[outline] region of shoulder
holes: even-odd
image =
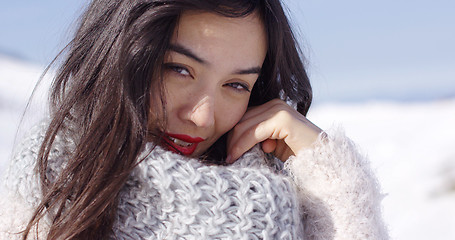
[[[26,227],[34,211],[33,207],[31,206],[19,195],[11,193],[7,193],[4,197],[0,198],[0,239],[8,239],[12,240],[17,239],[21,239],[21,233]],[[36,230],[32,230],[30,236],[26,239],[45,239],[45,233],[49,226],[45,219],[42,219],[39,225],[39,231],[37,234]]]
[[[8,168],[6,172],[4,184],[6,188],[5,190],[22,197],[24,201],[31,203],[32,202],[36,202],[39,195],[39,181],[38,176],[35,170],[37,156],[38,154],[40,145],[44,136],[45,128],[44,124],[42,122],[32,128],[15,148],[15,152],[11,160]]]
[[[33,127],[29,131],[22,140],[15,148],[13,156],[10,161],[9,166],[5,174],[4,187],[9,191],[19,195],[29,204],[34,205],[40,200],[41,190],[38,171],[37,170],[37,158],[49,124],[49,119],[44,119]],[[56,175],[64,166],[64,157],[68,152],[69,140],[64,137],[68,134],[59,134],[56,138],[49,154],[48,164],[49,166],[47,174],[51,177]]]

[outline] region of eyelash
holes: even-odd
[[[249,92],[251,91],[246,84],[241,83],[237,82],[234,82],[230,83],[224,84],[232,88],[236,91],[245,91]]]
[[[180,75],[185,76],[193,77],[188,69],[182,66],[173,64],[165,64],[165,67],[170,70],[175,72],[176,73]],[[181,73],[184,71],[186,71],[186,73]]]
[[[178,74],[185,77],[190,76],[188,77],[193,77],[190,72],[187,68],[179,65],[173,64],[167,63],[169,64],[165,64],[165,67],[170,70],[173,71]],[[251,91],[247,85],[239,82],[231,82],[233,83],[228,83],[224,85],[232,88],[233,90],[238,91],[244,91],[251,92]],[[186,71],[186,73],[182,73],[182,71]]]

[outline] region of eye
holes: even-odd
[[[192,77],[191,73],[190,72],[186,67],[180,65],[168,63],[166,65],[165,63],[165,68],[168,70],[172,71],[178,74],[183,76],[187,76]]]
[[[245,91],[250,92],[250,90],[248,86],[246,84],[238,82],[233,82],[231,83],[226,83],[225,85],[232,88],[236,91]]]

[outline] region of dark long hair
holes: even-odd
[[[111,236],[117,209],[119,192],[132,170],[139,162],[138,156],[147,141],[159,142],[159,131],[166,123],[161,119],[155,119],[151,125],[150,107],[165,106],[162,79],[162,63],[175,27],[182,12],[188,10],[199,10],[213,12],[229,17],[243,17],[257,10],[263,19],[268,37],[268,50],[259,78],[254,87],[250,99],[250,105],[259,105],[275,98],[281,98],[295,104],[298,111],[305,115],[310,105],[312,97],[311,88],[304,66],[302,56],[279,0],[93,0],[82,17],[74,37],[67,47],[66,55],[55,77],[50,94],[51,119],[38,155],[37,163],[42,187],[43,197],[23,235],[25,239],[35,224],[47,213],[52,220],[47,239],[105,239]],[[56,136],[70,129],[74,132],[74,148],[66,158],[65,167],[52,182],[47,174],[49,168],[48,159]],[[223,141],[218,141],[212,148],[224,149]],[[219,151],[213,151],[212,157],[216,157]]]

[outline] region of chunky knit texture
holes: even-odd
[[[228,167],[204,165],[193,159],[186,159],[179,155],[157,148],[133,172],[120,198],[119,219],[115,228],[118,236],[123,236],[133,239],[142,239],[150,237],[161,239],[298,239],[301,222],[295,190],[290,181],[285,177],[272,173],[271,169],[260,163],[264,156],[258,149],[249,152],[235,165]]]
[[[228,166],[218,166],[206,165],[199,161],[166,151],[159,147],[151,150],[151,144],[147,145],[141,157],[146,157],[133,171],[121,192],[118,209],[118,218],[114,226],[114,231],[116,239],[381,239],[387,239],[387,233],[381,219],[380,202],[381,196],[375,179],[362,155],[358,154],[353,144],[337,130],[330,138],[318,141],[313,148],[302,151],[295,157],[291,157],[284,166],[274,159],[267,158],[258,146],[246,153],[235,164]],[[46,125],[40,125],[24,142],[13,160],[7,175],[6,185],[11,197],[1,200],[0,219],[0,239],[12,239],[19,237],[11,232],[23,229],[34,207],[38,204],[41,195],[37,175],[34,170],[36,158]],[[61,171],[71,144],[66,137],[59,136],[50,157],[51,178]],[[39,239],[43,239],[49,219],[40,222]]]

